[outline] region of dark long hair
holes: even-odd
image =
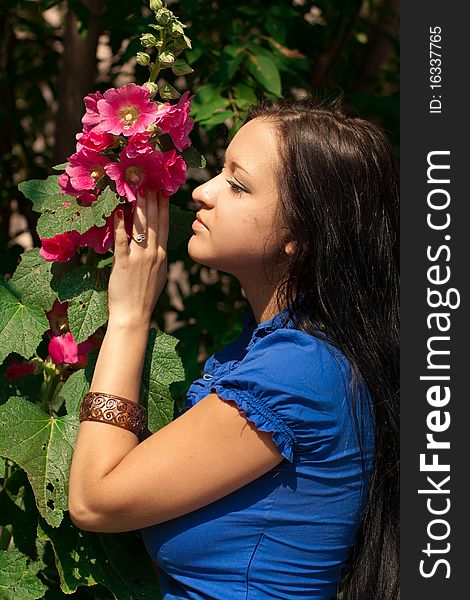
[[[351,366],[353,389],[360,380],[366,382],[372,396],[375,424],[375,451],[366,506],[347,575],[343,579],[343,598],[350,600],[394,600],[398,599],[399,496],[399,179],[397,162],[387,136],[380,127],[356,116],[340,96],[331,101],[314,99],[264,101],[248,109],[246,121],[259,117],[268,120],[275,126],[281,160],[277,175],[280,202],[279,217],[287,232],[279,251],[278,264],[285,266],[277,292],[278,308],[289,306],[288,316],[294,321],[294,326],[317,337],[322,334],[348,358]],[[295,241],[296,252],[287,258],[283,248],[288,240]]]

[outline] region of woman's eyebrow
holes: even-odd
[[[238,170],[244,171],[249,177],[250,175],[250,173],[243,168],[240,164],[233,160],[229,159],[228,162],[226,159],[224,162],[224,167],[227,162],[233,171],[236,168],[240,169]]]

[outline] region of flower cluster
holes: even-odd
[[[76,152],[69,157],[65,172],[57,179],[63,194],[74,197],[81,205],[88,206],[96,201],[101,191],[108,185],[124,199],[124,211],[126,215],[126,228],[130,237],[132,225],[132,216],[137,195],[147,190],[154,190],[168,196],[174,194],[185,180],[186,164],[179,152],[191,145],[189,135],[194,123],[189,115],[191,98],[186,90],[176,104],[153,102],[149,88],[131,83],[117,89],[109,89],[103,94],[96,92],[84,97],[86,112],[82,119],[83,131],[77,134]],[[114,214],[111,214],[103,227],[94,226],[83,234],[73,231],[42,239],[41,255],[48,261],[68,261],[79,247],[89,246],[99,253],[105,253],[114,243]],[[165,133],[175,148],[163,150],[160,138]]]
[[[46,314],[51,328],[46,332],[49,338],[48,353],[53,362],[60,366],[63,363],[72,364],[80,368],[85,367],[88,361],[88,355],[91,351],[100,347],[102,339],[97,332],[81,343],[77,345],[72,334],[69,330],[67,314],[68,302],[60,302],[56,299],[51,309]]]

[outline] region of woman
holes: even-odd
[[[84,408],[70,476],[70,513],[76,525],[86,530],[115,532],[142,529],[146,548],[159,566],[164,598],[222,599],[303,598],[329,600],[343,586],[348,600],[389,600],[397,598],[398,442],[398,178],[396,162],[385,135],[376,125],[348,115],[338,100],[328,108],[311,100],[297,101],[282,100],[255,105],[227,149],[223,171],[193,191],[193,197],[201,206],[187,250],[195,261],[238,277],[251,308],[240,336],[206,361],[203,376],[189,387],[186,408],[174,421],[140,443],[135,433],[90,420],[89,404]],[[90,391],[123,397],[131,408],[138,402],[142,364],[152,310],[167,280],[168,198],[149,195],[136,203],[133,238],[129,245],[122,217],[116,219],[114,264],[109,284],[109,326],[99,355]],[[143,244],[134,240],[140,233],[148,234]]]

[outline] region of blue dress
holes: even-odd
[[[158,566],[164,599],[221,600],[303,599],[328,600],[335,597],[341,569],[347,563],[356,535],[364,504],[360,488],[367,489],[373,453],[373,418],[365,412],[362,441],[365,462],[361,461],[351,399],[347,386],[349,365],[345,356],[326,342],[293,328],[285,310],[257,326],[252,314],[245,316],[243,332],[236,339],[206,361],[203,376],[192,383],[188,391],[185,411],[213,391],[225,400],[235,400],[242,414],[260,430],[271,432],[278,449],[284,458],[275,468],[234,492],[206,506],[182,516],[142,530],[145,547]]]

